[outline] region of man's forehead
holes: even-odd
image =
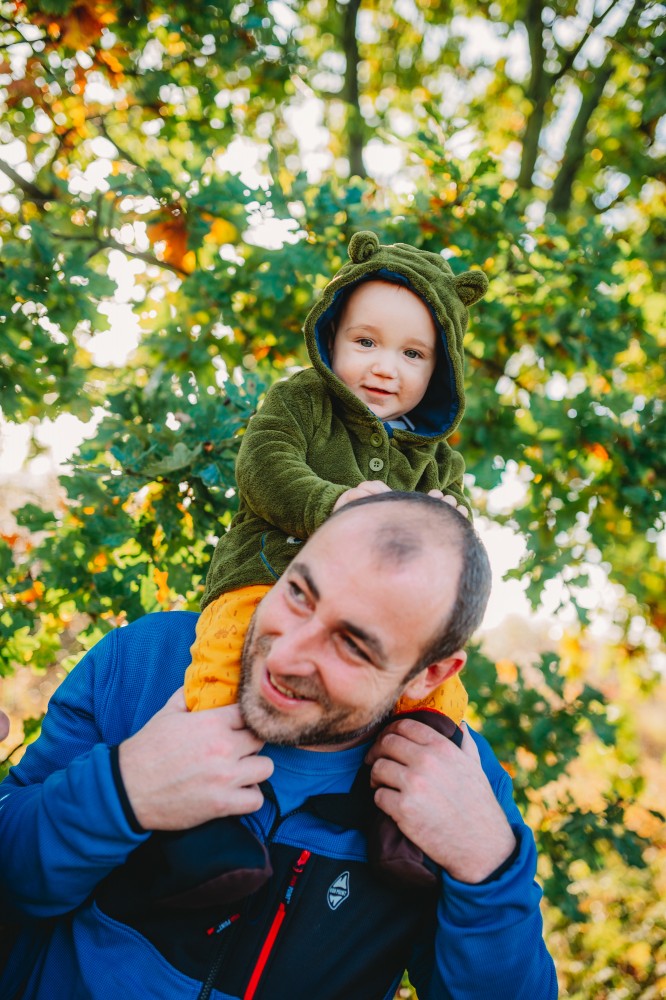
[[[408,568],[410,562],[425,559],[439,563],[446,561],[449,572],[461,563],[460,542],[454,531],[430,511],[405,500],[389,503],[371,503],[343,508],[321,526],[308,543],[308,547],[324,533],[335,532],[336,540],[351,560],[355,558],[388,563],[396,570]]]
[[[455,599],[456,581],[456,555],[452,547],[449,560],[436,545],[418,544],[420,537],[407,530],[384,537],[385,519],[373,524],[373,504],[355,509],[343,517],[333,519],[313,536],[290,567],[304,578],[315,599],[323,601],[334,616],[336,625],[361,638],[376,649],[382,665],[391,667],[396,647],[421,646]]]

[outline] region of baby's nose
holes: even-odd
[[[394,377],[397,373],[397,366],[394,357],[389,354],[383,353],[376,356],[373,365],[373,371],[378,374],[388,377]]]

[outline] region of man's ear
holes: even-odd
[[[403,696],[415,701],[421,701],[446,680],[454,676],[462,669],[466,662],[467,656],[466,651],[458,650],[449,657],[425,668],[410,681],[403,692]]]

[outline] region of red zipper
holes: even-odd
[[[243,996],[243,1000],[253,1000],[260,980],[274,946],[277,937],[286,914],[287,907],[291,900],[295,886],[311,854],[309,850],[303,850],[292,869],[292,874],[284,898],[280,903],[260,952],[259,956],[246,990]]]

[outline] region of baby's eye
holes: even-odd
[[[415,349],[408,349],[404,352],[407,357],[411,359],[416,359],[424,357],[420,352]]]
[[[374,346],[374,342],[369,338],[359,338],[357,341],[358,345],[365,348],[370,348]]]

